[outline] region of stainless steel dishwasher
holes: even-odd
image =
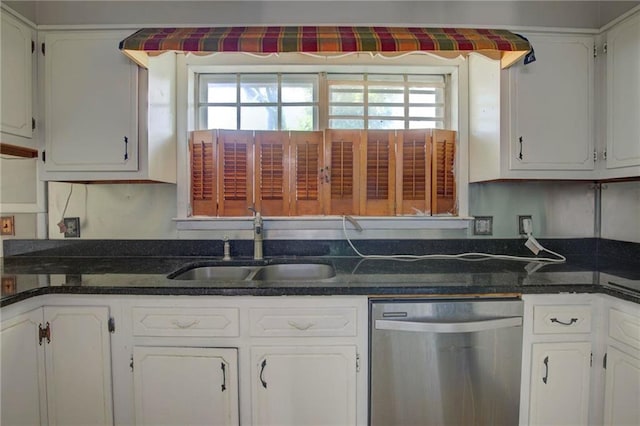
[[[523,305],[520,299],[460,300],[376,300],[371,303],[370,370],[370,426],[495,425],[517,425],[519,413]]]

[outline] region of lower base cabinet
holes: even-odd
[[[589,389],[591,346],[591,342],[560,342],[556,343],[536,343],[532,345],[529,425],[586,425],[588,421],[589,407]]]
[[[1,425],[32,425],[39,424],[62,425],[102,425],[113,424],[110,334],[108,329],[109,311],[108,307],[46,306],[25,313],[3,322],[0,337],[2,345],[2,418]]]
[[[608,346],[607,351],[607,366],[605,388],[605,402],[604,425],[636,425],[640,424],[640,359],[625,353],[612,346]]]
[[[239,425],[238,384],[238,373],[237,350],[232,348],[164,347],[136,347],[133,354],[135,407],[136,424],[153,426],[168,425],[207,425],[226,426]]]
[[[275,347],[253,347],[251,351],[253,420],[255,425],[301,426],[324,425],[356,425],[356,369],[357,352],[355,346],[301,346]]]

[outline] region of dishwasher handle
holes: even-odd
[[[463,322],[417,322],[398,320],[375,320],[375,330],[381,330],[441,333],[466,333],[493,330],[497,329],[522,326],[523,322],[522,317],[506,317],[502,318]]]

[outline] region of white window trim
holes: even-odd
[[[238,73],[254,71],[258,65],[261,73],[280,72],[344,72],[346,65],[352,73],[388,73],[390,64],[394,67],[393,72],[412,74],[424,73],[424,67],[429,66],[429,72],[451,74],[449,115],[453,129],[458,131],[459,142],[456,161],[456,171],[458,202],[458,217],[437,216],[368,217],[359,215],[358,220],[381,230],[406,230],[411,238],[421,237],[414,227],[425,230],[434,229],[455,229],[468,228],[470,222],[468,200],[469,177],[468,173],[469,105],[468,96],[469,92],[468,63],[464,58],[444,59],[422,54],[408,55],[392,58],[361,53],[332,57],[314,55],[286,54],[255,55],[226,53],[206,56],[199,56],[188,54],[178,54],[177,59],[177,197],[177,214],[175,220],[178,231],[190,231],[219,229],[228,233],[234,229],[241,231],[250,225],[251,217],[229,218],[189,217],[188,133],[195,129],[195,119],[197,111],[196,96],[196,74],[205,72]],[[319,216],[295,218],[266,218],[265,229],[281,230],[270,234],[283,239],[299,237],[298,229],[287,232],[288,227],[277,224],[289,222],[311,228],[317,223],[316,231],[323,231],[329,222],[334,230],[337,216]],[[312,235],[315,231],[307,228],[305,235]]]

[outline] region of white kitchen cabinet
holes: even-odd
[[[253,424],[258,425],[300,426],[323,425],[356,425],[356,376],[357,352],[355,346],[326,346],[287,346],[251,347],[252,363],[251,367],[253,383],[252,388]]]
[[[593,178],[594,164],[594,127],[593,123],[594,87],[594,37],[590,35],[568,34],[525,34],[534,48],[537,60],[527,65],[520,62],[505,70],[500,70],[499,63],[479,56],[469,57],[470,113],[470,182],[500,179],[538,179],[542,178],[571,179]]]
[[[604,177],[627,177],[640,175],[640,108],[640,12],[637,13],[612,27],[606,34],[606,91],[607,95],[606,146],[606,165],[607,169]]]
[[[533,344],[531,359],[531,379],[529,417],[529,425],[586,425],[589,412],[589,387],[591,346],[591,342],[555,342],[551,343],[537,343]]]
[[[30,425],[47,424],[46,407],[46,389],[44,361],[44,349],[38,341],[39,327],[43,324],[42,309],[38,308],[11,319],[3,321],[0,333],[1,392],[0,423],[4,425]]]
[[[169,53],[152,58],[148,70],[141,70],[118,49],[119,42],[130,35],[130,31],[71,31],[47,32],[44,36],[44,99],[45,123],[43,180],[84,181],[117,181],[121,180],[175,182],[175,54]]]
[[[0,31],[1,49],[1,70],[0,74],[2,91],[1,98],[1,117],[0,130],[5,133],[25,138],[32,138],[32,124],[33,116],[32,109],[33,73],[33,44],[35,39],[33,30],[22,21],[11,15],[8,11],[1,9],[0,13],[1,17]],[[3,139],[3,143],[8,141]]]
[[[46,424],[53,425],[104,425],[113,423],[110,338],[108,327],[109,311],[106,307],[52,306],[45,306],[3,322],[2,331],[2,412],[2,424]]]
[[[168,347],[145,347],[135,346],[133,355],[134,373],[135,415],[137,425],[222,425],[226,426],[239,424],[237,350],[232,348]]]
[[[614,306],[608,308],[608,332],[605,371],[604,410],[604,424],[616,426],[640,424],[640,405],[638,400],[640,393],[640,308],[636,303],[616,301]]]

